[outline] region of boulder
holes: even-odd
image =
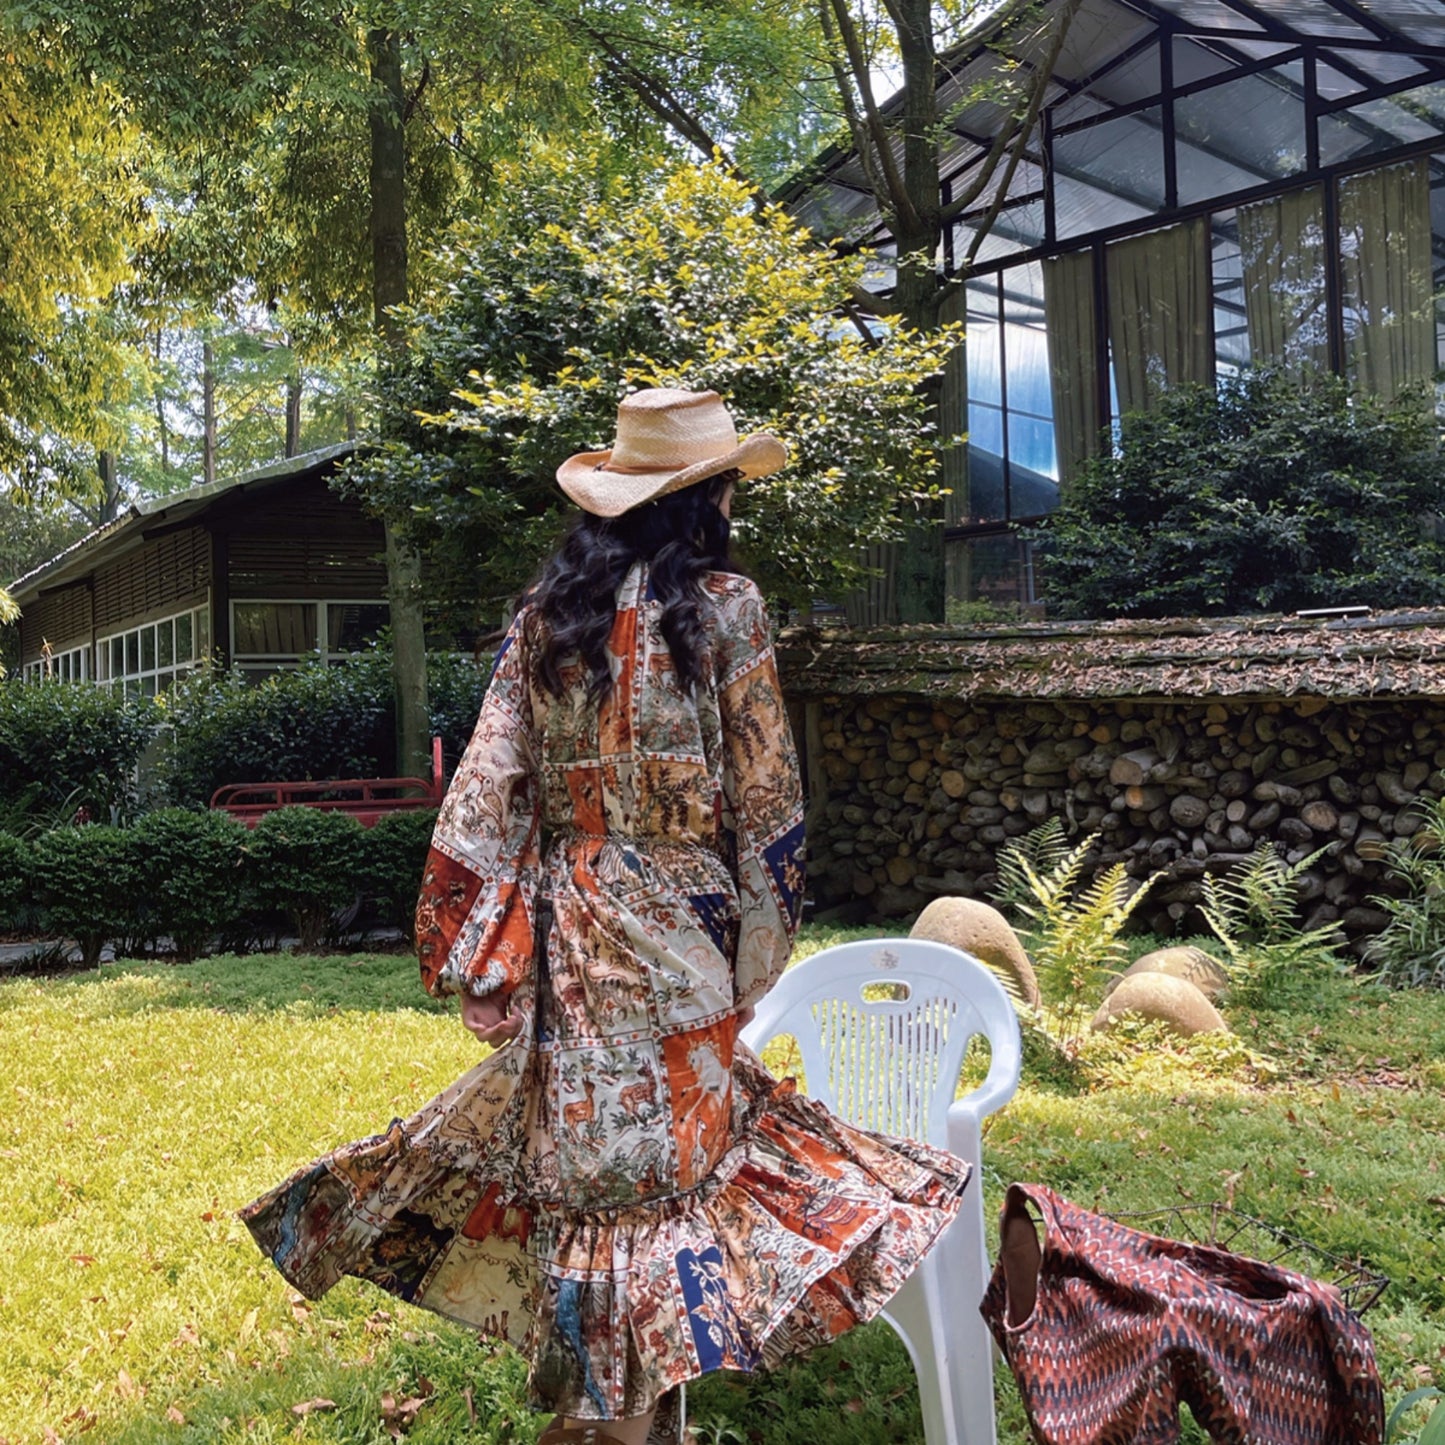
[[[1106,991],[1106,997],[1116,989],[1123,979],[1146,973],[1163,974],[1193,983],[1210,1001],[1217,1000],[1227,989],[1229,981],[1227,970],[1219,960],[1200,948],[1185,945],[1162,948],[1140,956],[1125,973],[1111,981]]]
[[[1134,1015],[1165,1024],[1172,1031],[1185,1037],[1207,1032],[1228,1031],[1228,1025],[1200,989],[1186,980],[1162,973],[1148,972],[1124,977],[1102,1003],[1091,1024],[1094,1031],[1108,1030],[1123,1015]]]
[[[964,897],[938,897],[928,904],[911,930],[911,936],[945,943],[970,953],[1017,985],[1017,992],[1031,1007],[1040,1003],[1039,989],[1032,965],[1015,932],[1002,913],[985,903]]]

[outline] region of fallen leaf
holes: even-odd
[[[70,1256],[71,1261],[76,1263],[82,1267],[87,1267],[95,1263],[95,1257],[89,1255],[77,1253]]]
[[[295,1404],[290,1407],[292,1413],[303,1418],[314,1412],[330,1411],[339,1408],[333,1400],[321,1397],[316,1397],[309,1400]]]
[[[182,1411],[174,1405],[169,1405],[166,1412],[166,1417],[169,1422],[178,1425],[184,1425],[186,1422],[186,1418]]]
[[[462,1397],[466,1406],[469,1422],[473,1425],[477,1423],[477,1415],[472,1390],[469,1386],[462,1390]]]
[[[425,1399],[420,1396],[411,1396],[398,1402],[392,1392],[384,1392],[381,1397],[381,1422],[393,1439],[399,1439],[408,1432],[425,1404]]]

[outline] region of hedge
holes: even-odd
[[[283,918],[306,951],[366,924],[398,927],[408,936],[435,812],[424,811],[394,814],[367,830],[346,814],[296,806],[266,815],[253,831],[223,813],[177,809],[158,809],[129,828],[95,824],[54,829],[28,842],[0,832],[0,929],[28,924],[42,934],[75,938],[86,966],[94,966],[108,943],[122,956],[151,952],[168,939],[175,958],[186,962],[213,946],[280,933],[275,920]]]

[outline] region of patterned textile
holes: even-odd
[[[803,888],[801,792],[760,596],[745,578],[708,574],[712,686],[684,689],[675,674],[642,566],[621,587],[611,643],[614,690],[601,708],[587,702],[581,663],[565,668],[560,700],[536,685],[526,608],[508,633],[473,737],[441,810],[417,912],[422,978],[432,993],[509,991],[524,1030],[409,1119],[311,1164],[242,1212],[260,1246],[299,1290],[316,1298],[347,1273],[371,1280],[403,1298],[519,1344],[530,1357],[533,1403],[583,1419],[642,1414],[676,1384],[716,1368],[748,1370],[828,1339],[878,1311],[956,1213],[969,1166],[938,1150],[857,1131],[771,1076],[737,1040],[738,1010],[763,995],[787,963]]]
[[[1014,1184],[1007,1193],[1002,1219],[1003,1250],[981,1308],[1017,1379],[1036,1440],[1043,1445],[1158,1445],[1179,1440],[1178,1403],[1185,1402],[1213,1441],[1240,1445],[1379,1445],[1384,1433],[1383,1397],[1369,1334],[1333,1286],[1225,1251],[1144,1234],[1070,1204],[1043,1186]],[[1031,1203],[1044,1222],[1042,1247],[1027,1210]]]

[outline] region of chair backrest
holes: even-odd
[[[979,1118],[1008,1100],[1017,1084],[1022,1059],[1017,1013],[997,978],[973,956],[936,941],[909,938],[865,940],[826,948],[789,969],[759,1005],[742,1038],[755,1051],[785,1033],[797,1038],[807,1089],[847,1121],[868,1129],[948,1146],[947,1120],[970,1039],[981,1034],[991,1046],[990,1070],[984,1083],[968,1096]]]

